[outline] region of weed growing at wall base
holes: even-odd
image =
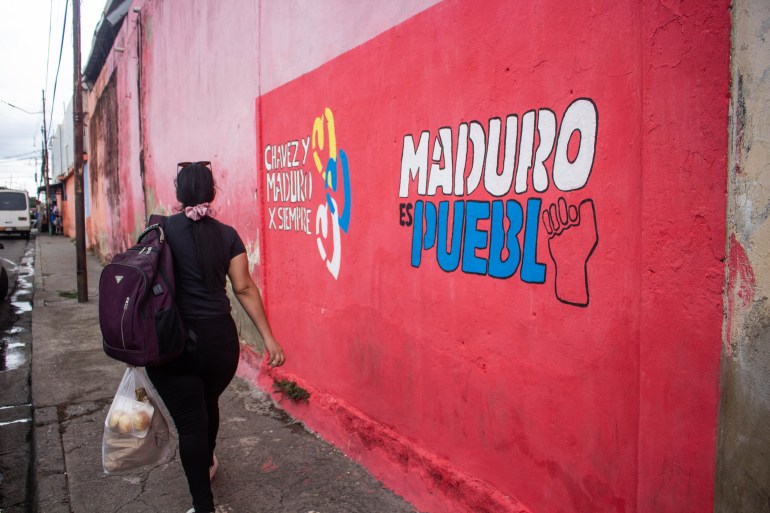
[[[310,395],[308,391],[296,384],[296,382],[284,379],[285,380],[275,380],[273,384],[273,390],[277,393],[282,393],[295,402],[308,402],[309,397]]]

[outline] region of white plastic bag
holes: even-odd
[[[116,433],[126,434],[141,438],[145,437],[149,428],[155,409],[149,401],[147,391],[149,379],[143,378],[140,370],[134,367],[129,367],[124,374],[105,421],[105,427]]]
[[[105,421],[102,450],[102,457],[104,472],[111,473],[131,470],[147,465],[155,465],[168,461],[171,453],[170,448],[171,441],[169,423],[159,407],[161,400],[148,378],[143,368],[128,367],[119,386]]]

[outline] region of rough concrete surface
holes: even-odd
[[[107,475],[102,471],[101,446],[104,419],[124,369],[123,365],[106,357],[102,351],[97,312],[97,285],[101,267],[94,256],[88,255],[89,303],[81,304],[60,294],[76,289],[75,246],[65,238],[39,237],[36,242],[36,284],[32,327],[34,346],[32,385],[35,431],[37,494],[37,510],[41,512],[185,512],[191,503],[176,447],[171,462],[122,475]],[[221,399],[221,425],[217,450],[220,467],[212,486],[219,512],[324,513],[405,513],[414,511],[411,506],[385,488],[364,470],[327,443],[310,433],[280,410],[261,392],[236,378]]]
[[[725,343],[722,356],[716,486],[714,511],[718,513],[747,513],[770,512],[770,306],[767,301],[770,293],[770,142],[770,5],[766,0],[737,0],[733,2],[731,71],[732,79],[731,100],[728,211]]]

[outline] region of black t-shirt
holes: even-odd
[[[209,217],[205,222],[215,223],[221,234],[221,243],[224,250],[223,255],[227,256],[218,267],[221,271],[221,286],[212,291],[206,287],[202,271],[197,260],[192,229],[193,221],[181,213],[167,217],[164,228],[167,243],[172,248],[175,271],[176,301],[182,317],[217,317],[230,313],[230,303],[225,290],[225,278],[231,259],[246,251],[244,244],[234,228]]]

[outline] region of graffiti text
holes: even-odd
[[[460,123],[456,139],[450,127],[439,128],[433,139],[433,149],[429,159],[430,131],[423,131],[416,147],[412,134],[404,136],[401,166],[399,197],[408,197],[410,181],[417,180],[417,194],[421,196],[435,196],[439,190],[445,195],[463,196],[474,192],[483,181],[485,190],[495,198],[507,195],[513,185],[515,194],[527,193],[530,173],[534,191],[543,192],[549,188],[549,175],[545,165],[555,148],[551,177],[556,188],[565,192],[583,188],[588,181],[593,167],[598,121],[597,108],[591,100],[583,98],[575,101],[566,109],[557,135],[556,117],[551,109],[530,110],[523,115],[520,123],[516,113],[506,116],[502,171],[498,172],[502,120],[496,117],[489,120],[487,133],[480,122]],[[569,149],[573,133],[579,134],[579,145],[575,155],[570,158]],[[472,156],[470,172],[465,176],[469,149]],[[535,128],[540,142],[535,148]],[[453,153],[453,141],[457,141],[457,148]],[[521,138],[517,137],[521,125]]]
[[[265,168],[269,171],[276,169],[287,168],[295,168],[304,165],[307,156],[307,152],[310,140],[309,136],[300,140],[290,141],[286,143],[277,145],[273,144],[266,145],[264,149],[264,160]],[[303,152],[301,165],[299,161],[300,142]]]
[[[291,203],[304,202],[310,200],[312,196],[312,177],[311,173],[298,169],[289,171],[273,172],[267,172],[267,188],[268,200],[274,202],[287,202]]]
[[[565,110],[559,124],[553,110],[543,108],[506,116],[504,136],[501,117],[490,118],[486,128],[478,121],[460,123],[455,134],[451,127],[441,127],[433,137],[428,129],[421,132],[417,144],[412,134],[404,135],[400,169],[399,198],[408,198],[410,193],[429,198],[411,203],[399,203],[399,224],[412,227],[411,265],[419,269],[426,254],[434,255],[439,268],[448,273],[459,270],[464,273],[507,279],[518,273],[523,282],[537,284],[545,283],[547,265],[538,261],[538,242],[541,217],[547,236],[548,251],[554,264],[553,280],[556,297],[563,303],[584,307],[589,303],[588,275],[587,264],[598,242],[595,206],[592,199],[585,199],[575,206],[562,197],[541,212],[542,199],[538,197],[518,198],[532,189],[538,194],[546,192],[552,184],[559,191],[567,193],[584,188],[589,181],[594,164],[598,129],[598,108],[589,98],[577,98]],[[464,199],[479,189],[483,182],[484,191],[495,199],[516,194],[518,199],[483,201]],[[436,202],[429,199],[441,195],[448,200]]]

